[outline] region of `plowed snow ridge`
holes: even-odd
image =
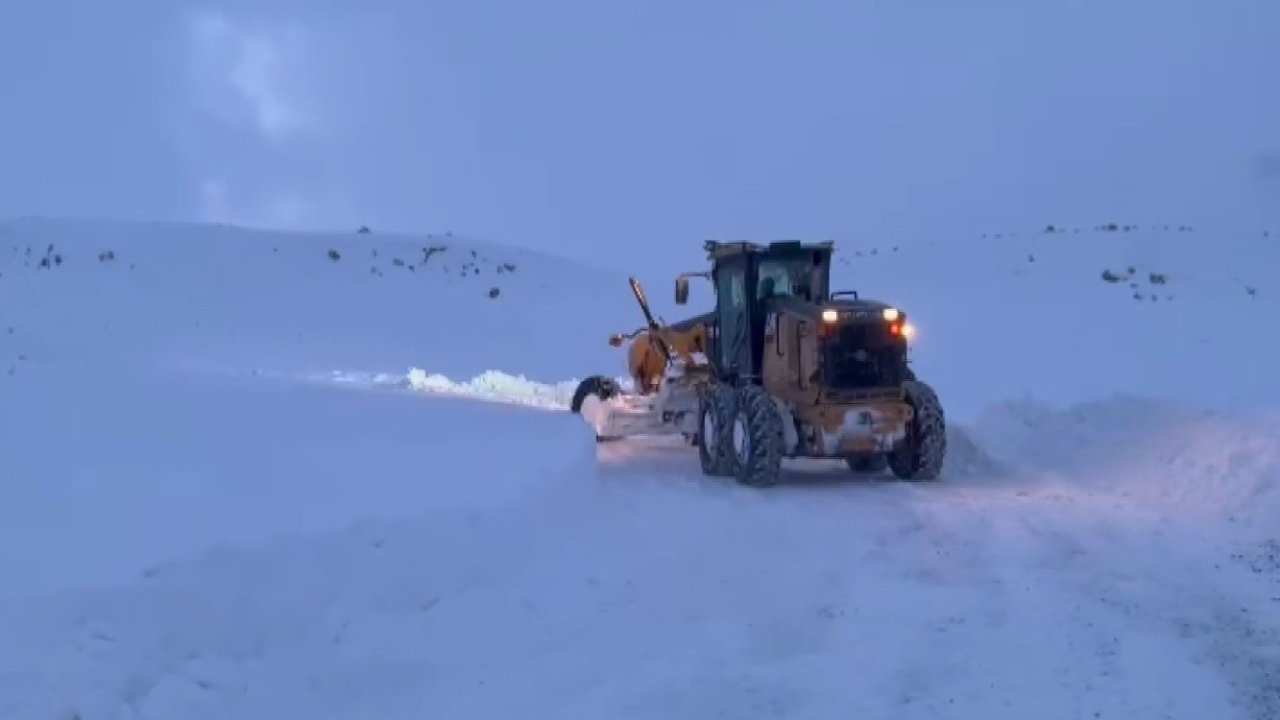
[[[542,382],[496,370],[489,370],[467,380],[454,380],[441,373],[432,373],[419,368],[413,368],[406,374],[361,372],[357,371],[335,371],[318,379],[339,384],[373,388],[381,387],[407,389],[417,393],[531,407],[549,410],[567,410],[580,379],[574,379],[555,382]],[[625,388],[630,388],[630,381],[618,377],[619,384]]]

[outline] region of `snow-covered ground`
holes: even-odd
[[[1275,232],[1142,227],[842,244],[838,284],[901,303],[919,328],[915,362],[953,412],[953,455],[944,481],[926,486],[851,478],[839,463],[792,463],[788,484],[762,493],[702,477],[690,449],[672,443],[595,444],[564,406],[577,376],[623,372],[623,355],[604,340],[640,323],[624,273],[461,238],[267,234],[227,228],[23,220],[0,225],[0,718],[20,720],[179,718],[881,718],[1280,718],[1280,385],[1276,382],[1280,244]],[[670,278],[642,277],[659,312],[671,320],[704,309],[711,295],[696,285],[693,308],[670,304]]]

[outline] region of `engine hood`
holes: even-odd
[[[887,308],[896,306],[874,299],[867,299],[847,297],[841,297],[815,304],[819,312],[823,309],[833,308],[842,311],[865,311],[878,313]]]
[[[840,313],[842,319],[880,318],[883,310],[896,306],[876,299],[856,298],[849,296],[815,302],[808,302],[799,298],[785,297],[774,298],[766,302],[769,309],[781,310],[816,319],[820,318],[823,311],[833,309]]]

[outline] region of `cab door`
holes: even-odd
[[[750,322],[746,284],[747,265],[743,257],[724,259],[717,267],[715,275],[718,320],[717,324],[716,361],[723,374],[730,375],[750,374],[752,370],[750,359],[751,350],[750,333]]]

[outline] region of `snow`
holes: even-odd
[[[1276,232],[1133,229],[842,243],[839,284],[899,304],[917,327],[916,367],[949,409],[951,454],[942,482],[919,484],[851,477],[840,462],[790,462],[785,485],[761,492],[699,474],[695,452],[677,439],[595,444],[585,423],[565,410],[579,376],[625,374],[624,357],[606,338],[641,324],[623,272],[460,237],[276,234],[225,227],[26,219],[0,225],[0,718],[19,720],[182,718],[831,718],[1280,718],[1280,389],[1271,374],[1280,344],[1266,328],[1278,309]],[[704,310],[710,294],[696,283],[690,308],[672,307],[662,278],[642,278],[659,313],[673,319]],[[1143,300],[1099,275],[1132,267]]]
[[[1170,222],[1110,225],[1110,221],[1016,230],[919,239],[862,239],[842,244],[833,285],[899,303],[918,330],[913,340],[920,368],[945,397],[949,409],[972,417],[994,402],[1026,396],[1060,406],[1121,391],[1206,406],[1263,410],[1280,406],[1280,386],[1272,369],[1280,365],[1280,337],[1268,331],[1280,310],[1276,268],[1280,267],[1280,232],[1254,228],[1199,228]],[[1116,274],[1117,282],[1103,280],[1104,270]]]

